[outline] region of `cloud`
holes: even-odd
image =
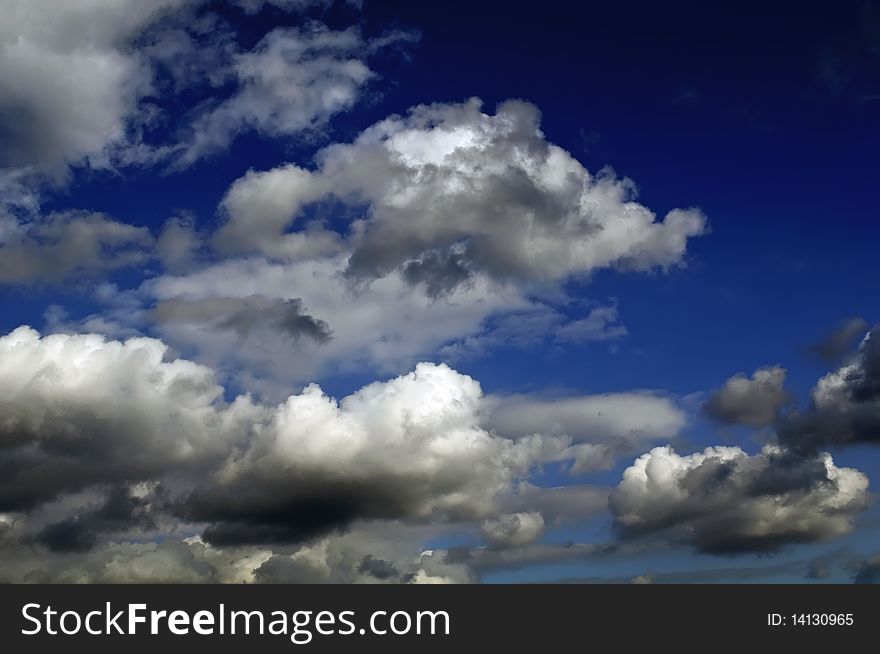
[[[129,488],[119,485],[111,487],[99,504],[47,525],[40,530],[32,540],[37,543],[53,551],[64,552],[80,552],[90,550],[96,546],[101,535],[107,533],[129,532],[133,529],[146,530],[155,528],[156,524],[151,514],[151,499],[148,488]]]
[[[600,443],[637,444],[656,439],[667,439],[678,435],[687,422],[686,414],[672,398],[646,391],[549,398],[525,395],[494,396],[490,398],[490,409],[486,421],[487,427],[509,437],[519,437],[530,434],[568,435],[577,443]]]
[[[605,171],[594,177],[564,150],[548,142],[540,131],[538,109],[520,100],[501,103],[494,115],[482,113],[479,99],[460,104],[442,104],[416,107],[405,117],[391,117],[365,130],[353,143],[331,145],[318,153],[315,171],[290,165],[262,173],[250,173],[233,184],[223,204],[229,222],[215,234],[215,244],[226,251],[258,251],[283,258],[300,249],[303,233],[284,234],[307,206],[327,198],[366,207],[365,217],[352,222],[347,244],[351,251],[345,274],[354,281],[371,281],[401,270],[410,283],[423,285],[432,297],[451,291],[479,272],[497,280],[555,281],[609,267],[638,270],[680,265],[689,239],[706,231],[706,221],[698,210],[673,210],[660,222],[651,211],[634,201],[634,185]]]
[[[163,13],[183,6],[187,0],[159,0],[153,3],[130,0],[55,2],[51,0],[2,0],[0,10],[4,16],[0,33],[0,166],[55,168],[86,159],[100,164],[105,148],[125,141],[130,120],[142,98],[151,91],[152,76],[148,62],[137,52],[124,45]]]
[[[540,513],[533,511],[502,515],[498,518],[485,521],[482,525],[482,535],[491,546],[497,548],[506,548],[523,546],[532,543],[542,535],[544,530],[544,521]]]
[[[471,519],[491,513],[497,497],[510,491],[513,484],[535,464],[558,456],[567,444],[566,439],[531,437],[514,441],[492,435],[479,427],[482,395],[478,382],[443,365],[420,363],[413,373],[370,385],[336,403],[313,384],[283,403],[245,451],[238,453],[187,498],[181,510],[189,521],[210,523],[204,538],[216,544],[242,544],[252,542],[296,542],[348,525],[358,519],[401,519],[441,521]]]
[[[857,317],[843,322],[834,330],[824,336],[822,340],[811,346],[810,350],[826,362],[837,362],[845,354],[849,352],[855,340],[863,336],[869,328],[869,324],[863,318]]]
[[[774,423],[781,408],[789,402],[790,397],[784,386],[786,370],[779,365],[757,369],[750,378],[741,373],[728,379],[720,389],[714,392],[704,406],[706,414],[723,424],[742,424],[754,427],[764,427]]]
[[[624,540],[658,538],[692,546],[698,551],[715,554],[729,554],[775,552],[789,544],[822,541],[848,533],[852,528],[852,518],[867,506],[868,477],[855,469],[836,467],[828,453],[805,459],[768,445],[757,455],[749,455],[739,448],[718,446],[682,457],[668,447],[658,447],[641,456],[624,472],[623,479],[611,495],[609,502],[617,534]]]
[[[880,328],[874,326],[861,342],[854,357],[839,368],[821,378],[813,388],[810,406],[800,411],[794,411],[782,418],[777,426],[780,440],[791,448],[808,451],[832,445],[839,445],[863,442],[876,443],[880,437]]]
[[[626,336],[628,332],[626,326],[619,323],[618,310],[616,306],[594,307],[586,317],[568,322],[558,327],[555,331],[555,338],[562,342],[579,343],[614,340]]]
[[[156,241],[156,255],[166,271],[172,274],[183,273],[193,269],[199,262],[199,251],[202,245],[202,237],[196,230],[192,220],[186,217],[175,217],[166,221]]]
[[[161,322],[155,326],[160,334],[178,348],[197,351],[199,358],[215,368],[251,371],[257,379],[245,381],[249,387],[275,399],[284,399],[293,383],[303,383],[328,374],[374,370],[387,374],[411,367],[420,358],[433,355],[440,346],[471,333],[488,315],[527,307],[531,303],[515,288],[501,287],[483,278],[436,302],[410,286],[399,274],[391,275],[356,293],[339,274],[345,267],[345,256],[314,260],[297,260],[286,264],[274,263],[261,259],[230,260],[181,276],[162,276],[144,286],[144,293],[156,299],[159,304],[176,299],[192,302],[224,298],[246,298],[254,295],[302,302],[311,317],[325,323],[334,336],[324,344],[302,338],[293,348],[287,334],[264,331],[261,338],[244,341],[228,329],[216,329],[211,321],[199,323]]]
[[[63,178],[69,166],[89,165],[98,168],[171,162],[179,169],[227,147],[240,134],[251,130],[272,137],[287,137],[320,128],[335,114],[350,108],[359,99],[365,84],[375,76],[365,61],[373,52],[416,37],[399,31],[366,40],[354,29],[333,31],[315,20],[296,28],[277,28],[264,35],[250,51],[241,47],[234,25],[223,18],[226,9],[205,0],[73,0],[59,5],[51,0],[1,0],[0,7],[5,19],[0,29],[0,166]],[[253,16],[266,3],[284,12],[301,13],[314,6],[327,6],[325,0],[229,0]],[[171,123],[163,108],[167,99],[191,103],[178,134],[171,138],[161,132]]]
[[[523,547],[541,535],[545,513],[552,526],[577,522],[601,509],[608,490],[586,487],[539,489],[523,483],[538,465],[571,457],[571,438],[561,435],[500,436],[482,427],[487,404],[478,382],[443,365],[421,363],[411,373],[368,385],[337,402],[314,384],[278,405],[256,403],[246,395],[227,402],[212,370],[186,360],[172,358],[163,342],[145,337],[116,342],[94,334],[55,334],[44,337],[24,326],[0,338],[0,510],[16,526],[8,547],[3,544],[4,561],[19,561],[8,574],[38,575],[31,565],[44,559],[59,562],[43,579],[109,579],[133,579],[224,580],[229,576],[205,561],[205,550],[274,561],[257,578],[290,578],[302,564],[289,560],[293,554],[376,524],[397,524],[403,529],[480,528],[494,547]],[[400,580],[470,579],[468,570],[434,570],[408,562],[372,546],[347,562],[350,575]],[[201,534],[198,548],[192,543],[136,545],[119,540],[163,540],[173,533]],[[137,569],[122,573],[124,560]],[[153,570],[166,562],[167,572]]]
[[[267,328],[279,331],[295,341],[303,336],[321,344],[331,339],[332,334],[326,322],[316,319],[304,312],[301,300],[269,298],[258,294],[242,298],[217,298],[198,300],[171,299],[158,303],[152,312],[153,318],[162,323],[185,323],[199,325],[209,324],[217,329],[234,331],[241,340],[250,337],[253,332]]]
[[[288,384],[367,367],[382,372],[397,371],[439,351],[444,360],[454,361],[499,347],[516,346],[548,338],[558,343],[610,340],[625,335],[615,306],[592,305],[588,314],[570,319],[553,305],[568,302],[561,288],[566,279],[610,267],[637,271],[681,265],[688,240],[706,230],[705,218],[696,210],[672,211],[663,221],[633,199],[633,185],[606,172],[594,177],[564,150],[548,142],[540,131],[537,108],[518,100],[501,104],[494,115],[483,113],[477,99],[466,103],[416,107],[405,117],[394,116],[369,127],[352,142],[328,146],[318,153],[313,170],[289,163],[266,171],[249,171],[230,186],[219,207],[225,221],[209,240],[222,261],[190,272],[162,276],[145,284],[144,291],[160,303],[178,298],[190,301],[258,296],[302,301],[316,320],[323,320],[333,332],[332,343],[292,348],[279,338],[241,344],[210,324],[158,324],[159,333],[177,347],[195,350],[199,359],[221,370],[246,368],[245,387],[276,398]]]
[[[536,301],[523,310],[515,310],[489,316],[476,332],[443,346],[437,353],[445,360],[452,362],[479,357],[502,348],[534,348],[542,345],[563,346],[573,343],[580,345],[592,342],[603,342],[621,338],[627,334],[627,328],[618,321],[617,309],[614,305],[593,307],[584,318],[568,320],[563,313],[550,305]]]
[[[513,494],[503,497],[499,503],[499,510],[504,513],[539,513],[546,527],[555,527],[574,524],[607,511],[608,497],[611,489],[603,486],[582,484],[552,487],[540,487],[527,482],[521,482]]]
[[[165,361],[167,346],[153,339],[134,338],[124,342],[109,341],[100,336],[56,334],[44,337],[24,326],[0,338],[0,443],[0,511],[24,511],[64,494],[97,485],[142,481],[202,468],[226,454],[237,416],[246,412],[244,403],[226,408],[218,404],[222,392],[209,369],[185,360]]]
[[[0,284],[57,283],[71,276],[95,274],[144,262],[151,257],[152,238],[147,229],[118,222],[102,214],[83,212],[65,212],[39,218],[34,222],[20,222],[7,217],[5,229],[0,226]]]
[[[381,42],[364,40],[355,28],[335,32],[317,22],[301,28],[276,28],[263,37],[251,51],[233,53],[229,67],[229,76],[234,79],[236,89],[230,96],[199,111],[187,131],[182,150],[175,156],[175,166],[184,167],[227,147],[238,135],[246,131],[254,131],[269,138],[288,137],[320,128],[334,115],[352,107],[359,98],[364,87],[375,75],[365,61],[370,53]],[[413,36],[400,33],[397,38],[409,40]],[[392,41],[385,39],[381,43],[386,46]],[[302,5],[307,3],[284,3],[288,5]]]

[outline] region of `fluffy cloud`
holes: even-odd
[[[2,397],[0,511],[28,514],[77,493],[100,490],[96,499],[66,505],[59,520],[50,514],[29,520],[33,541],[56,550],[82,550],[96,543],[96,535],[146,527],[166,518],[194,525],[210,543],[224,544],[301,542],[360,521],[381,519],[436,523],[492,517],[514,493],[515,485],[538,463],[566,458],[571,439],[563,436],[502,437],[482,428],[485,401],[478,382],[443,365],[420,363],[412,373],[369,385],[337,402],[312,385],[278,405],[256,404],[244,395],[227,404],[211,370],[183,359],[169,360],[166,345],[154,339],[133,338],[121,343],[95,335],[57,334],[45,337],[24,326],[0,339],[0,393]],[[161,485],[136,492],[139,481]]]
[[[234,457],[185,501],[184,514],[190,521],[210,523],[204,538],[217,544],[298,541],[363,518],[381,519],[452,520],[469,519],[491,513],[497,496],[510,491],[514,482],[535,464],[558,456],[568,442],[563,439],[532,437],[515,441],[495,436],[479,427],[482,394],[478,382],[445,366],[422,363],[411,373],[383,383],[372,384],[336,403],[313,384],[278,407],[270,423],[262,429],[246,451]]]
[[[625,540],[659,537],[690,545],[702,552],[724,554],[776,551],[788,544],[819,541],[842,535],[852,530],[852,517],[867,506],[868,478],[856,469],[836,467],[828,454],[805,458],[768,446],[757,455],[749,455],[739,448],[717,446],[686,456],[680,456],[668,447],[658,447],[641,456],[625,471],[621,482],[610,496],[609,505],[614,516],[616,532]]]
[[[779,366],[756,369],[750,379],[741,373],[729,378],[721,388],[712,394],[704,407],[705,412],[714,419],[726,424],[742,424],[754,427],[763,427],[772,424],[776,419],[780,410],[789,400],[789,396],[784,387],[786,370]]]
[[[53,335],[44,337],[24,326],[0,338],[0,471],[0,511],[27,510],[45,501],[98,484],[114,484],[154,479],[168,474],[197,469],[225,455],[229,447],[226,437],[236,433],[233,425],[245,406],[218,407],[221,391],[209,369],[185,360],[165,361],[167,346],[153,339],[131,339],[125,342],[109,341],[98,335]]]
[[[662,221],[633,199],[633,185],[606,172],[594,177],[564,150],[548,142],[540,131],[538,113],[534,106],[516,100],[502,104],[494,115],[483,113],[477,99],[466,103],[416,107],[405,117],[392,117],[367,129],[351,143],[328,146],[319,153],[313,170],[289,164],[266,171],[250,171],[231,185],[219,207],[226,221],[210,240],[216,251],[227,259],[191,272],[162,276],[143,287],[158,303],[240,300],[255,295],[302,302],[311,316],[328,324],[334,339],[319,346],[302,342],[292,349],[284,332],[265,333],[258,342],[239,343],[214,320],[158,323],[158,332],[176,346],[197,352],[199,359],[222,370],[245,368],[251,372],[245,386],[274,398],[288,384],[362,368],[396,371],[438,351],[449,362],[496,347],[549,338],[559,343],[617,339],[626,333],[614,305],[593,305],[585,316],[569,318],[552,304],[566,301],[560,283],[605,267],[638,270],[681,264],[689,238],[705,231],[705,219],[697,210],[673,211]],[[348,222],[347,230],[328,229],[327,217]]]
[[[493,116],[482,112],[479,99],[462,104],[419,106],[404,117],[391,117],[366,130],[352,143],[329,146],[317,155],[318,168],[313,171],[290,165],[263,173],[251,173],[234,184],[223,204],[230,220],[215,236],[216,245],[226,250],[259,251],[282,258],[300,250],[303,233],[283,234],[308,205],[329,197],[358,206],[366,205],[366,217],[352,221],[346,274],[353,280],[373,280],[400,270],[412,284],[422,284],[433,297],[450,291],[480,272],[494,279],[553,281],[607,267],[641,270],[680,264],[689,238],[705,232],[705,218],[696,210],[673,210],[660,222],[650,210],[634,201],[634,184],[606,172],[594,177],[564,150],[548,142],[540,131],[538,109],[520,100],[504,102]]]
[[[10,217],[0,217],[0,284],[57,283],[70,276],[96,274],[106,270],[142,263],[150,257],[149,247],[153,244],[148,229],[117,222],[101,214],[81,212],[68,212],[40,218],[33,222],[20,222]]]

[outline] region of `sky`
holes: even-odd
[[[880,516],[873,482],[880,474],[880,329],[874,289],[880,270],[875,195],[880,141],[880,6],[876,2],[732,3],[672,2],[417,3],[394,0],[49,0],[0,0],[0,442],[0,580],[17,582],[668,583],[868,583],[880,581]]]

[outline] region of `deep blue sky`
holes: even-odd
[[[790,367],[793,387],[806,390],[821,370],[803,355],[806,347],[842,319],[853,316],[877,319],[870,288],[880,269],[875,250],[880,230],[872,197],[877,185],[880,99],[871,96],[880,86],[880,61],[876,52],[877,10],[870,16],[865,3],[800,3],[796,13],[783,3],[542,3],[541,11],[503,3],[447,2],[442,6],[392,1],[365,3],[363,20],[365,33],[379,33],[393,26],[420,31],[420,41],[374,65],[382,76],[358,111],[337,115],[323,141],[345,141],[377,120],[420,103],[455,101],[478,95],[489,109],[506,98],[524,98],[542,109],[544,133],[595,171],[606,165],[637,182],[640,201],[660,214],[676,206],[699,206],[709,218],[712,233],[689,244],[688,267],[663,276],[600,272],[582,292],[598,300],[615,297],[630,334],[626,348],[616,354],[591,346],[562,358],[540,351],[462,364],[491,389],[521,390],[517,381],[525,370],[536,387],[554,384],[593,391],[658,386],[680,394],[706,389],[735,372],[780,361]],[[289,160],[306,165],[318,142],[280,143],[249,134],[236,140],[230,153],[176,174],[122,170],[120,176],[79,172],[75,183],[47,204],[47,209],[70,207],[98,210],[156,230],[173,211],[193,212],[199,225],[213,225],[218,199],[245,168],[262,169]],[[38,321],[47,298],[3,291],[24,306],[3,321],[8,328],[28,314]],[[254,21],[241,21],[243,43],[269,26],[298,20],[269,9]],[[347,26],[358,19],[352,8],[336,6],[326,17],[330,25]],[[828,62],[834,62],[837,78],[829,79]]]

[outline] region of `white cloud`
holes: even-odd
[[[125,342],[109,341],[98,335],[53,335],[44,337],[23,326],[0,339],[0,393],[3,417],[0,432],[4,445],[0,460],[3,471],[0,496],[9,508],[33,506],[67,492],[73,492],[97,484],[145,480],[191,470],[227,453],[236,419],[245,413],[245,403],[226,408],[218,405],[222,389],[214,381],[212,370],[185,360],[165,361],[167,346],[153,339],[131,339]]]
[[[641,456],[624,472],[622,481],[611,495],[609,503],[618,532],[625,540],[656,536],[691,545],[700,551],[714,553],[773,552],[789,544],[825,540],[848,533],[853,527],[853,516],[868,506],[868,478],[856,469],[837,467],[827,452],[812,458],[804,458],[768,445],[758,454],[750,455],[738,447],[717,446],[686,456],[677,455],[670,447],[658,447]]]
[[[431,296],[442,294],[480,272],[498,279],[554,281],[608,267],[639,270],[681,264],[688,239],[706,231],[705,219],[698,210],[673,210],[660,222],[650,210],[634,201],[634,185],[604,172],[594,177],[564,150],[548,142],[540,131],[538,110],[527,102],[509,101],[500,105],[495,115],[482,113],[478,99],[466,103],[414,107],[407,117],[391,117],[364,131],[353,143],[328,146],[317,155],[318,167],[312,171],[290,165],[263,173],[250,173],[232,186],[223,205],[230,220],[217,234],[214,242],[226,250],[260,251],[276,257],[297,256],[304,234],[283,234],[305,206],[327,197],[367,207],[365,218],[353,221],[347,243],[352,252],[345,271],[351,278],[373,280],[398,270],[413,284],[423,284]]]
[[[479,427],[482,395],[478,382],[445,366],[420,363],[414,372],[385,382],[371,384],[336,403],[313,384],[283,403],[245,451],[238,453],[188,500],[186,516],[197,522],[214,523],[204,534],[214,543],[295,541],[346,524],[357,518],[456,520],[470,519],[492,513],[498,497],[512,490],[514,483],[528,473],[532,465],[558,457],[568,444],[566,438],[528,437],[515,441],[493,435]]]
[[[56,168],[86,158],[99,165],[105,160],[104,148],[124,142],[129,121],[142,97],[151,91],[152,77],[148,62],[136,52],[126,49],[125,44],[164,12],[184,5],[187,0],[159,0],[153,3],[134,0],[72,0],[60,3],[53,0],[1,0],[0,8],[4,20],[0,24],[0,147],[4,157],[0,164]]]

